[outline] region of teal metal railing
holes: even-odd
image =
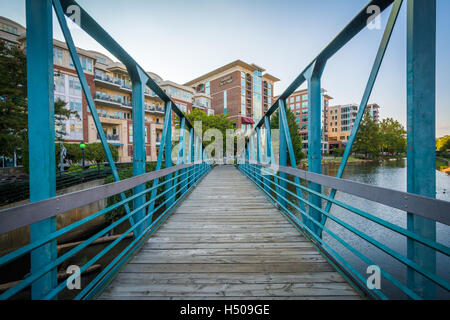
[[[370,290],[367,285],[368,275],[361,270],[374,265],[380,268],[381,277],[397,288],[407,297],[413,299],[422,299],[421,295],[395,276],[386,270],[382,259],[375,261],[368,257],[367,251],[374,250],[379,250],[396,260],[401,264],[412,269],[432,283],[440,287],[448,293],[450,289],[450,284],[447,273],[447,279],[429,271],[377,239],[377,234],[368,234],[358,228],[359,225],[328,212],[307,198],[307,194],[312,194],[320,198],[322,203],[330,202],[354,215],[365,219],[402,236],[417,242],[446,257],[446,264],[450,263],[450,247],[429,239],[407,229],[396,225],[358,208],[333,198],[329,194],[319,193],[307,186],[312,183],[319,183],[323,186],[340,190],[350,190],[349,193],[371,201],[380,194],[392,194],[380,203],[386,205],[391,202],[400,204],[396,208],[402,207],[405,196],[411,197],[410,201],[419,205],[422,200],[427,202],[421,205],[432,208],[436,216],[440,215],[437,221],[449,227],[450,218],[445,216],[450,211],[450,203],[444,201],[419,197],[413,201],[414,196],[406,193],[381,188],[349,181],[345,181],[345,185],[342,189],[340,185],[344,181],[334,178],[311,174],[302,170],[284,167],[274,167],[256,162],[250,158],[246,158],[238,166],[239,170],[255,183],[258,188],[264,192],[268,199],[278,207],[292,224],[323,251],[326,257],[342,271],[346,277],[368,296],[379,299],[388,299],[393,290],[387,290],[384,282],[380,289],[374,288]],[[361,250],[343,236],[343,229],[350,232],[369,245],[370,249]],[[333,222],[333,228],[321,223],[321,219],[309,214],[305,207],[316,210]],[[360,263],[356,264],[345,258],[347,252],[357,257]],[[436,218],[427,215],[427,211],[421,214],[431,219]],[[342,246],[345,250],[337,249],[336,243]],[[320,234],[314,227],[320,229]],[[323,237],[324,233],[330,237]]]
[[[23,225],[29,225],[37,222],[28,220],[36,210],[45,210],[46,219],[58,213],[56,209],[59,203],[66,202],[66,208],[79,207],[74,199],[82,197],[88,191],[92,196],[88,201],[96,201],[105,199],[105,195],[109,197],[120,193],[114,190],[119,186],[122,192],[153,181],[157,179],[165,178],[163,181],[110,206],[59,230],[48,234],[44,237],[10,253],[0,257],[0,268],[24,256],[28,255],[34,250],[56,240],[62,236],[75,231],[93,220],[104,216],[108,213],[119,208],[124,209],[125,205],[130,203],[138,197],[147,196],[147,200],[141,206],[136,207],[76,246],[58,257],[46,265],[32,272],[20,282],[0,295],[0,299],[9,299],[31,286],[46,274],[76,255],[82,254],[84,249],[122,224],[133,218],[134,223],[128,227],[120,236],[98,252],[81,266],[79,271],[46,292],[40,299],[55,299],[60,292],[67,289],[67,283],[78,277],[100,259],[119,246],[126,238],[128,234],[134,233],[134,240],[119,252],[114,251],[114,259],[108,263],[96,277],[84,285],[82,290],[76,295],[74,299],[85,299],[94,297],[110,280],[120,267],[163,222],[170,216],[174,208],[209,171],[212,163],[208,161],[199,161],[195,163],[181,165],[149,173],[142,176],[140,180],[130,179],[50,199],[41,207],[36,203],[14,208],[0,212],[2,227],[1,233],[12,231]],[[148,208],[151,203],[158,203],[147,215],[140,219],[136,219],[138,211]],[[151,193],[163,187],[157,195],[150,197]],[[5,220],[5,216],[12,216],[11,224]],[[156,220],[151,218],[158,213]]]
[[[127,231],[85,262],[69,280],[73,280],[100,259],[123,243],[127,234],[133,233],[133,240],[117,253],[102,271],[97,275],[76,295],[75,299],[88,299],[94,297],[109,283],[116,272],[150,235],[157,229],[194,185],[210,170],[212,163],[207,157],[199,135],[179,108],[134,59],[74,0],[27,0],[27,56],[29,104],[30,186],[30,204],[0,211],[0,235],[30,225],[30,243],[0,258],[0,268],[29,255],[31,264],[29,275],[0,295],[1,300],[12,298],[31,287],[31,299],[55,299],[66,287],[67,282],[58,282],[56,271],[59,266],[122,223],[129,223]],[[414,299],[434,299],[436,286],[449,291],[449,281],[436,273],[436,254],[449,256],[449,247],[436,241],[436,222],[449,226],[449,203],[430,198],[435,197],[435,120],[435,64],[436,0],[408,0],[408,188],[409,194],[339,180],[342,176],[401,7],[404,0],[371,0],[363,9],[325,49],[308,65],[285,91],[256,126],[245,146],[244,157],[237,167],[250,178],[302,233],[312,241],[345,276],[371,297],[383,299],[390,298],[382,289],[367,290],[366,278],[354,264],[340,254],[335,246],[338,242],[367,265],[373,265],[373,261],[328,227],[327,221],[331,221],[407,267],[408,273],[406,284],[388,272],[384,265],[379,266],[382,276],[398,288],[407,296]],[[54,8],[92,116],[116,183],[55,197],[54,113],[47,103],[53,100],[53,74],[52,7]],[[392,5],[392,9],[371,71],[352,132],[336,180],[330,180],[321,174],[321,78],[328,60],[362,30],[370,20],[375,18]],[[121,181],[116,168],[66,20],[66,15],[75,20],[83,30],[102,45],[125,65],[132,81],[133,135],[133,178]],[[298,170],[286,116],[286,100],[304,82],[308,83],[309,107],[308,172]],[[164,127],[155,172],[145,173],[144,115],[145,111],[144,96],[148,86],[164,103]],[[330,213],[333,204],[405,237],[408,245],[406,256],[386,246],[375,238]],[[70,250],[58,256],[56,244],[58,238],[117,208],[123,208],[124,215]],[[336,191],[352,194],[407,212],[407,229],[394,225],[367,212],[335,199]],[[119,194],[120,201],[60,230],[56,230],[56,216],[65,212]],[[176,167],[172,162],[172,113],[180,117],[180,134]],[[279,110],[279,154],[275,155],[270,133],[270,116]],[[323,193],[323,185],[333,189],[329,195]],[[337,242],[331,243],[322,236],[324,232]],[[263,129],[265,133],[266,149],[262,149]],[[267,164],[276,169],[266,169]],[[368,191],[362,195],[359,189]],[[125,195],[130,189],[132,196]]]
[[[436,1],[410,0],[371,0],[355,17],[319,54],[297,77],[279,97],[255,127],[246,142],[239,168],[261,188],[292,220],[304,232],[321,248],[336,259],[337,265],[352,274],[352,278],[365,290],[366,286],[360,273],[353,266],[339,258],[335,248],[323,242],[322,232],[326,233],[366,262],[371,262],[346,244],[325,226],[329,219],[347,229],[400,262],[407,267],[406,286],[383,270],[383,275],[411,298],[436,299],[436,285],[448,292],[448,281],[436,276],[438,254],[444,254],[448,259],[448,247],[436,243],[436,225],[440,222],[448,226],[449,202],[431,201],[436,195],[435,148],[435,117],[436,103],[435,99],[436,47]],[[391,7],[385,28],[363,95],[355,121],[336,178],[342,178],[354,143],[402,6],[403,2],[407,2],[407,115],[407,192],[402,197],[392,198],[388,192],[373,187],[370,191],[375,193],[380,192],[390,200],[386,204],[406,212],[407,228],[401,228],[345,204],[335,201],[337,186],[349,184],[344,181],[331,183],[331,193],[324,195],[321,154],[322,140],[327,139],[322,130],[322,116],[324,109],[322,96],[321,79],[328,61],[342,48],[383,12]],[[310,179],[305,179],[306,173],[296,169],[298,161],[295,157],[286,114],[287,99],[306,81],[308,88],[308,172]],[[406,237],[406,257],[374,240],[373,236],[353,228],[330,213],[333,205],[342,207],[398,233]],[[274,153],[271,130],[271,116],[278,111],[279,127],[278,154]],[[261,163],[275,167],[273,175],[270,180],[259,172]],[[388,298],[383,292],[375,290],[368,294],[380,298]],[[354,184],[340,190],[347,193],[361,186]],[[372,201],[383,203],[383,196],[378,194]],[[300,214],[301,220],[292,216],[292,209]],[[404,201],[409,198],[418,200],[409,204]],[[428,201],[416,199],[417,195],[425,197]],[[395,201],[408,206],[399,208]],[[301,185],[301,180],[307,183],[307,187]],[[441,211],[436,211],[435,206],[439,206]],[[290,171],[285,169],[290,164]],[[288,179],[289,173],[293,181]],[[444,265],[448,270],[448,262]]]
[[[126,233],[117,239],[82,266],[81,273],[125,239],[127,233],[133,232],[134,241],[114,258],[115,265],[110,264],[76,298],[84,298],[92,296],[102,284],[110,278],[117,268],[160,224],[170,213],[172,209],[210,169],[212,163],[207,161],[202,139],[194,130],[192,125],[175,103],[125,50],[74,0],[26,0],[27,32],[27,73],[28,105],[28,126],[30,174],[29,192],[31,204],[0,211],[0,235],[29,226],[31,243],[0,258],[0,268],[22,257],[30,255],[30,271],[27,277],[1,295],[2,299],[12,298],[26,288],[31,287],[31,299],[54,299],[66,285],[58,282],[57,268],[71,257],[80,253],[94,241],[112,230],[121,223],[127,222],[130,226]],[[55,130],[54,110],[47,102],[54,101],[53,56],[53,8],[60,26],[81,85],[82,91],[104,150],[115,183],[91,189],[56,197]],[[122,181],[113,158],[84,71],[65,17],[73,19],[82,29],[124,64],[131,78],[133,126],[133,178]],[[155,171],[146,174],[145,129],[145,96],[150,91],[164,102],[164,125]],[[58,256],[57,245],[58,237],[71,232],[93,220],[119,208],[124,211],[124,215],[62,256]],[[57,231],[56,219],[57,215],[118,194],[121,201]],[[174,113],[181,119],[180,136],[176,161],[177,166],[173,167],[172,147],[172,117]],[[150,188],[145,183],[152,183]],[[159,215],[155,220],[153,215]]]

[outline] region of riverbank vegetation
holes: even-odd
[[[401,158],[405,156],[406,152],[406,131],[402,124],[391,118],[387,118],[378,123],[373,120],[369,112],[366,112],[362,121],[351,152],[357,154],[360,158],[376,160],[382,158]]]

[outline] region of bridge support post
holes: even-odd
[[[408,0],[407,17],[407,161],[407,192],[434,198],[436,197],[435,144],[436,124],[435,116],[436,72],[436,0]],[[407,256],[429,272],[436,273],[436,254],[433,250],[408,238],[407,251]],[[425,299],[436,299],[436,286],[412,269],[408,269],[408,286]],[[407,222],[407,229],[436,242],[436,222],[408,213]]]
[[[54,99],[53,93],[54,89],[53,64],[53,43],[52,0],[46,0],[38,1],[26,0],[27,40],[27,66],[28,114],[29,165],[30,181],[30,202],[36,202],[56,196],[55,138]],[[46,266],[57,258],[56,239],[44,245],[31,252],[31,274]],[[57,285],[57,270],[55,268],[33,283],[31,289],[31,299],[40,299]],[[43,238],[57,229],[56,216],[31,225],[30,230],[30,241],[33,242]]]
[[[308,129],[308,171],[320,174],[322,173],[321,162],[321,148],[322,133],[321,126],[322,107],[321,100],[321,77],[326,63],[315,61],[308,71],[306,76],[308,83],[308,96],[309,106]],[[322,219],[322,214],[316,209],[309,207],[309,215],[316,221],[320,223]],[[309,196],[309,202],[322,209],[322,202],[321,198],[310,193]],[[309,188],[321,194],[322,190],[321,185],[314,183],[309,183]],[[307,224],[316,234],[320,234],[320,227],[307,220]]]
[[[188,163],[190,164],[194,162],[193,141],[194,143],[194,129],[192,128],[190,128],[189,135],[189,144]],[[189,189],[192,186],[194,178],[195,169],[196,168],[192,167],[188,170],[192,170],[191,171],[189,174],[189,178],[187,181]]]
[[[165,164],[165,168],[169,168],[172,167],[172,102],[166,102],[166,117],[170,117],[167,122],[167,129],[166,127],[167,133],[165,139],[163,142],[165,146],[164,148]],[[166,208],[170,207],[174,203],[175,199],[171,197],[174,195],[174,191],[172,190],[167,192],[165,197],[167,202],[166,203]],[[165,189],[166,191],[172,188],[174,182],[169,182],[165,184]],[[168,180],[172,178],[172,174],[169,174],[164,178]]]
[[[198,169],[199,152],[198,148],[199,144],[199,138],[196,134],[195,136],[195,140],[194,153],[194,171],[193,182],[194,184],[197,179],[197,176],[199,168]]]
[[[260,176],[262,174],[262,171],[259,165],[262,161],[261,160],[261,135],[260,128],[258,127],[256,127],[257,138],[256,139],[256,163],[257,161],[256,168],[257,172]],[[258,178],[259,183],[261,186],[262,188],[262,183],[264,182],[261,177]]]
[[[278,116],[279,120],[279,166],[287,166],[287,146],[288,144],[286,135],[284,133],[286,124],[281,114],[283,111],[285,114],[285,101],[280,98],[279,102],[279,112]],[[282,189],[277,187],[278,195],[277,197],[280,205],[285,208],[287,203],[286,201],[287,195],[286,191]],[[280,179],[279,184],[282,188],[287,189],[287,182],[281,179]],[[288,175],[280,172],[280,177],[286,179]]]
[[[271,131],[270,120],[269,116],[265,116],[264,118],[265,124],[264,124],[266,132],[266,160],[267,164],[271,164],[271,166],[275,166],[275,162],[273,148],[271,137]],[[271,175],[262,173],[264,178],[265,175],[266,179],[263,178],[264,183],[264,188],[266,192],[270,192],[270,191],[269,187],[272,179]]]
[[[133,176],[145,174],[146,170],[145,130],[145,106],[144,95],[148,76],[144,74],[139,70],[137,70],[136,74],[132,73],[132,94],[133,126]],[[134,214],[132,220],[136,223],[145,218],[145,207]],[[133,210],[145,204],[145,195],[137,197],[133,201]],[[141,235],[146,226],[144,222],[135,229],[135,236]],[[135,194],[145,191],[145,185],[140,185],[134,188],[134,194]]]
[[[182,118],[181,120],[180,127],[180,131],[178,148],[177,165],[184,164],[185,164],[185,160],[186,156],[185,151],[185,130],[186,118]],[[182,178],[180,178],[180,182],[187,178],[184,174],[186,170],[182,169],[179,173],[177,171],[177,175]],[[186,183],[180,183],[180,184],[179,188],[182,189],[183,194],[186,190],[185,185],[186,187]]]

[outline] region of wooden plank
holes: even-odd
[[[172,255],[169,251],[167,254],[162,256],[150,254],[141,254],[136,256],[130,263],[149,264],[162,264],[160,263],[173,264],[221,264],[225,263],[230,264],[248,264],[251,259],[251,263],[287,263],[291,262],[295,263],[314,262],[327,262],[321,255],[303,255],[299,256],[294,255],[266,256],[254,256],[249,259],[249,257],[243,256],[230,256],[232,255],[216,256],[211,255],[207,256],[187,256]]]
[[[292,242],[278,243],[264,242],[242,243],[221,243],[217,242],[211,243],[168,243],[156,242],[150,241],[152,242],[147,242],[143,248],[143,250],[148,249],[205,249],[212,248],[210,249],[237,248],[245,249],[254,248],[278,249],[282,250],[292,248],[306,248],[311,249],[311,244],[308,242]]]
[[[164,256],[168,253],[172,255],[185,256],[221,256],[225,255],[238,256],[271,256],[292,255],[296,256],[305,255],[320,255],[315,249],[308,247],[299,248],[265,249],[253,249],[245,248],[247,249],[233,248],[211,249],[210,248],[202,249],[175,249],[171,248],[170,250],[164,249],[151,249],[144,247],[141,252],[141,255],[147,255],[151,254]]]
[[[194,299],[198,300],[219,299],[359,299],[358,294],[315,248],[310,241],[301,235],[248,179],[231,166],[225,166],[216,168],[208,174],[158,231],[146,242],[142,248],[122,269],[116,278],[99,298],[104,299]]]
[[[229,296],[235,297],[248,296],[265,296],[269,297],[274,296],[288,296],[292,295],[299,296],[320,296],[324,295],[331,296],[348,296],[355,292],[345,283],[296,283],[280,284],[276,283],[260,284],[201,284],[197,285],[193,284],[173,284],[169,285],[153,284],[151,290],[148,290],[147,285],[137,281],[129,286],[119,282],[113,284],[108,287],[105,293],[109,293],[118,296],[169,296],[174,297],[185,296],[196,297],[205,295],[210,296],[222,297]]]
[[[143,273],[147,272],[151,273],[155,272],[190,272],[225,273],[239,273],[246,272],[265,273],[269,272],[278,273],[289,273],[316,272],[329,272],[335,270],[328,263],[322,262],[305,262],[303,263],[259,263],[255,264],[251,263],[243,264],[231,264],[227,263],[217,264],[216,263],[210,264],[206,263],[202,264],[154,264],[150,263],[146,264],[141,264],[129,263],[123,268],[124,272],[138,272]]]
[[[324,282],[345,283],[345,279],[335,272],[322,272],[300,273],[224,273],[220,274],[202,273],[132,273],[122,272],[116,281],[132,283],[137,281],[142,282],[165,284],[182,284],[186,283],[199,284],[224,284],[229,283],[233,284],[276,283],[319,283]]]

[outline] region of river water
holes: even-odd
[[[359,182],[402,191],[406,191],[406,160],[397,160],[379,163],[349,164],[346,169],[343,178]],[[407,268],[398,261],[329,219],[325,225],[353,247],[370,259],[376,264],[406,285]],[[406,249],[407,243],[406,238],[388,229],[333,204],[331,213],[392,249],[406,256]],[[406,229],[406,212],[395,209],[350,195],[338,192],[336,199]],[[367,264],[365,263],[343,246],[327,233],[324,233],[324,240],[344,258],[359,270],[363,276],[367,277]],[[437,182],[437,198],[443,200],[450,201],[450,176],[436,170]],[[449,282],[450,276],[450,258],[437,253],[437,268],[438,274]],[[388,280],[382,278],[381,288],[390,298],[402,299],[406,296]],[[437,241],[450,247],[450,227],[437,223]],[[332,176],[336,175],[338,166],[323,166],[323,173]],[[450,299],[450,294],[438,286],[437,291],[437,297],[441,299]],[[326,195],[331,190],[325,190]]]

